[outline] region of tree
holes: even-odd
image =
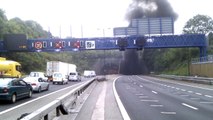
[[[213,22],[212,18],[206,15],[199,15],[199,14],[193,17],[194,18],[189,19],[183,29],[183,33],[188,34],[208,34],[213,31]]]
[[[3,37],[3,35],[6,31],[6,27],[7,17],[5,16],[5,12],[4,11],[0,9],[0,39],[4,38]]]

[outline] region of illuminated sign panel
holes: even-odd
[[[10,51],[20,51],[27,50],[27,40],[26,35],[22,34],[5,34],[3,40],[4,40],[4,44],[7,50]]]

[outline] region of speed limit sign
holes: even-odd
[[[42,42],[35,42],[35,48],[37,49],[41,49],[42,47]]]

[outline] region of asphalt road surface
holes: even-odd
[[[116,89],[121,100],[129,116],[133,120],[213,120],[213,86],[195,84],[191,83],[174,81],[170,80],[160,79],[144,76],[123,76],[116,80],[115,85]]]
[[[68,84],[64,85],[54,85],[51,83],[50,82],[50,87],[48,91],[44,91],[40,93],[33,93],[33,94],[32,98],[29,98],[18,100],[16,103],[12,104],[8,102],[2,101],[0,103],[0,120],[15,120],[19,117],[24,113],[30,113],[40,108],[54,100],[59,97],[65,94],[80,84],[85,81],[85,80],[81,82],[69,82]]]

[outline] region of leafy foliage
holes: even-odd
[[[211,17],[204,15],[197,15],[195,16],[188,21],[187,22],[185,26],[184,27],[183,32],[186,34],[207,34],[212,31],[213,31],[213,21]]]

